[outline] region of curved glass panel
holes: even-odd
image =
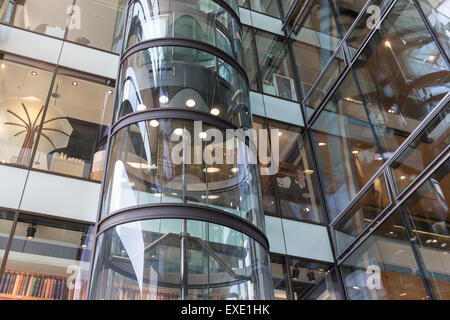
[[[172,219],[155,219],[132,222],[116,226],[103,233],[98,240],[90,296],[93,299],[173,300],[186,299],[237,300],[272,299],[272,295],[269,254],[260,244],[245,234],[223,226],[199,221]]]
[[[245,79],[237,70],[222,60],[208,53],[193,48],[165,46],[146,49],[130,55],[122,64],[119,81],[119,93],[115,116],[116,120],[130,113],[156,108],[174,107],[203,112],[224,119],[239,127],[251,128],[251,117],[249,105],[249,90]]]
[[[237,215],[262,229],[263,221],[258,195],[259,191],[257,160],[252,161],[250,151],[242,141],[234,136],[227,136],[225,130],[219,130],[198,121],[171,119],[160,119],[139,122],[121,129],[113,136],[110,146],[110,154],[107,171],[102,216],[127,208],[139,205],[167,203],[177,203],[196,204],[211,207]]]
[[[147,40],[161,38],[178,38],[194,40],[205,42],[218,48],[236,59],[243,66],[243,54],[241,42],[241,29],[239,23],[228,11],[223,9],[219,4],[211,0],[196,0],[192,1],[178,0],[159,1],[149,0],[137,0],[130,5],[127,27],[126,49],[140,42]]]

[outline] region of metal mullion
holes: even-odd
[[[0,268],[0,279],[2,279],[7,262],[8,257],[12,243],[14,236],[16,228],[18,222],[19,212],[17,209],[14,213],[13,223],[10,230],[10,234],[8,240],[5,250],[2,262]]]
[[[450,153],[449,153],[438,160],[440,161],[432,168],[426,174],[422,179],[415,184],[413,189],[412,189],[399,201],[392,207],[391,206],[390,212],[380,219],[378,224],[374,226],[374,228],[365,234],[360,237],[360,242],[362,242],[368,238],[378,227],[380,225],[386,220],[402,206],[417,189],[419,189],[423,184],[444,162],[450,158]],[[352,253],[360,246],[355,246],[352,248],[339,259],[339,265]]]
[[[435,108],[413,131],[403,142],[391,156],[383,164],[372,176],[372,177],[355,196],[355,198],[360,197],[360,194],[365,192],[370,184],[387,168],[389,169],[390,167],[397,158],[410,144],[434,118],[446,105],[447,101],[445,97]],[[348,207],[354,204],[355,200],[352,200],[341,212],[347,211]],[[417,177],[407,188],[409,189],[413,184],[419,180]],[[334,224],[335,220],[340,217],[342,213],[338,213],[340,214],[330,223]],[[438,160],[434,159],[431,163],[434,163]],[[450,100],[450,92],[447,95]],[[426,169],[431,166],[429,164]],[[402,192],[402,196],[406,193]],[[397,196],[396,199],[397,199],[401,196]],[[445,149],[448,150],[449,146]],[[423,173],[420,174],[423,175]]]
[[[301,114],[303,119],[303,124],[305,124],[305,119],[302,105],[303,97],[303,93],[300,88],[301,78],[299,74],[297,69],[297,65],[295,61],[295,55],[294,55],[292,46],[293,40],[287,37],[286,36],[285,44],[286,45],[284,45],[287,50],[287,55],[289,59],[291,66],[292,72],[294,76],[294,86],[296,91],[297,99],[297,103],[298,103],[301,110]]]
[[[312,93],[317,87],[319,83],[323,78],[326,72],[330,67],[332,63],[337,56],[339,52],[344,47],[344,43],[342,40],[340,43],[333,54],[325,65],[309,90],[302,101],[304,104],[309,99],[312,94]],[[345,54],[344,54],[344,50],[342,50],[344,55],[344,62],[345,65],[343,69],[340,73],[342,73],[346,70],[349,63]],[[340,77],[338,76],[335,81]]]
[[[284,263],[284,268],[286,271],[287,280],[288,300],[292,300],[294,299],[292,282],[291,281],[291,277],[289,268],[288,259],[287,255],[281,255],[282,261],[283,265]]]
[[[404,215],[402,207],[399,207],[399,210],[398,210],[401,221],[405,230],[406,236],[408,237],[408,241],[410,246],[421,277],[427,294],[432,300],[436,300],[436,295],[426,276],[424,264],[422,257],[415,245],[416,238],[411,231],[409,225],[405,216]]]
[[[255,60],[256,66],[256,76],[257,74],[256,84],[258,92],[263,93],[262,78],[261,74],[259,58],[258,55],[258,51],[256,43],[256,33],[255,28],[249,26],[248,28],[251,34],[252,40],[251,38],[251,43],[253,54]]]

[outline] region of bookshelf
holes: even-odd
[[[5,270],[4,274],[0,281],[0,300],[74,300],[75,290],[73,289],[69,289],[67,285],[67,278],[46,274],[26,272],[21,272],[9,270]],[[86,295],[86,282],[81,291],[81,299],[85,299]]]

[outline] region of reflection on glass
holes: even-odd
[[[281,17],[278,5],[278,1],[270,0],[249,0],[250,4],[252,10],[266,14],[277,18],[281,18]]]
[[[34,142],[41,124],[43,110],[50,86],[52,78],[52,73],[38,68],[23,65],[5,60],[0,60],[0,94],[1,98],[0,109],[0,162],[28,166],[31,158]]]
[[[297,100],[297,95],[295,90],[294,79],[291,62],[288,54],[287,43],[284,37],[256,29],[255,36],[259,63],[262,81],[263,91],[265,93],[291,100]]]
[[[349,203],[360,189],[366,184],[381,165],[383,160],[377,148],[374,136],[350,71],[346,76],[311,126],[312,141],[316,156],[323,189],[331,219],[335,218]]]
[[[345,215],[338,223],[334,229],[335,241],[337,252],[340,253],[354,240],[356,236],[362,232],[377,216],[380,213],[389,205],[390,201],[388,196],[388,192],[384,175],[382,175],[374,180],[373,184]]]
[[[445,0],[437,0],[433,1],[425,0],[418,0],[418,2],[427,19],[431,25],[440,42],[447,54],[450,52],[450,34],[448,30],[449,26],[449,22],[450,2]]]
[[[347,33],[368,0],[345,1],[347,0],[331,0],[337,13],[337,18],[343,34],[344,35]],[[367,19],[364,20],[367,21]]]
[[[310,292],[305,295],[304,300],[343,300],[343,297],[339,287],[335,270],[328,270],[325,275]]]
[[[11,230],[13,223],[14,217],[14,213],[12,212],[0,210],[0,266],[2,263],[3,259],[6,248],[11,231]],[[2,282],[0,282],[0,292],[4,292],[3,291],[2,289],[4,284],[2,280]],[[1,297],[0,295],[0,299],[1,301]]]
[[[159,38],[166,38],[171,37],[195,40],[208,43],[224,51],[234,58],[242,65],[243,58],[241,40],[241,32],[239,22],[234,19],[232,14],[225,10],[217,3],[212,0],[197,0],[193,1],[175,0],[160,1],[156,2],[148,0],[139,0],[132,3],[130,8],[127,26],[127,39],[126,46],[127,48],[142,41]]]
[[[197,221],[170,219],[137,221],[117,226],[108,230],[99,237],[97,249],[98,254],[95,261],[90,298],[95,299],[148,300],[175,300],[184,299],[237,300],[272,299],[272,287],[260,287],[260,283],[270,283],[269,254],[261,245],[244,234],[223,226]],[[185,256],[187,268],[183,269],[180,256]],[[181,230],[186,230],[185,235],[180,237]],[[181,280],[182,274],[186,280],[184,284]]]
[[[86,0],[17,0],[15,1],[3,1],[0,14],[2,22],[24,29],[50,36],[60,38],[65,38],[76,43],[119,53],[121,45],[122,28],[124,24],[126,0],[110,0],[104,1]]]
[[[345,259],[341,266],[345,289],[347,293],[347,298],[351,300],[409,300],[428,299],[428,297],[421,277],[407,236],[397,211],[375,230],[373,234],[366,239],[349,257]]]
[[[316,288],[323,278],[328,275],[330,266],[326,264],[291,258],[288,258],[288,267],[292,285],[293,295],[293,300],[300,300],[304,299],[307,294]]]
[[[325,222],[322,213],[322,208],[315,175],[316,174],[312,164],[311,152],[305,136],[301,134],[301,128],[272,120],[270,122],[270,129],[279,129],[279,170],[276,176],[277,187],[280,204],[281,217],[286,218],[321,223]]]
[[[352,59],[363,42],[366,37],[375,26],[378,21],[376,21],[376,11],[367,10],[363,16],[359,19],[354,28],[346,40],[347,44],[348,51],[350,55],[350,59]],[[385,0],[372,0],[369,5],[368,10],[372,5],[375,10],[380,9],[380,15],[390,2],[391,1]],[[341,22],[345,27],[347,32],[351,24],[352,18],[347,22]]]
[[[184,203],[205,205],[234,214],[260,227],[263,223],[259,205],[257,175],[257,164],[249,164],[247,146],[240,140],[235,137],[228,141],[222,139],[227,134],[204,123],[198,130],[194,126],[194,121],[186,120],[170,120],[160,119],[137,123],[121,129],[114,135],[110,145],[111,152],[108,163],[107,175],[105,183],[105,198],[103,206],[103,216],[128,207],[156,203]],[[211,154],[216,154],[214,162],[209,163]]]
[[[395,181],[398,192],[402,191],[444,150],[450,143],[450,117],[449,112],[450,104],[448,103],[423,130],[393,162],[391,168]]]
[[[275,179],[275,175],[260,174],[260,182],[262,198],[263,207],[265,215],[277,216],[277,206],[275,194],[276,192]],[[260,169],[260,173],[264,170],[268,170],[268,168],[271,164],[270,153],[270,144],[267,138],[266,149],[269,154],[263,155],[261,150],[259,151],[258,158],[258,165]],[[257,133],[261,130],[267,130],[265,118],[255,116],[254,119],[253,126]],[[261,159],[262,156],[265,159]]]
[[[106,157],[106,147],[108,130],[113,104],[113,87],[80,79],[68,75],[58,74],[55,81],[38,146],[33,164],[35,168],[68,175],[101,181],[103,173],[104,161]]]
[[[291,36],[292,40],[296,40],[292,44],[296,65],[300,79],[300,86],[304,97],[306,95],[319,75],[330,59],[340,43],[340,37],[335,19],[330,4],[329,0],[320,0],[311,2],[310,12],[305,16],[305,20],[301,17],[297,23]]]
[[[115,113],[116,120],[128,114],[154,108],[163,108],[167,107],[184,108],[205,113],[227,120],[240,128],[244,127],[251,128],[251,118],[249,106],[248,86],[243,76],[230,65],[213,55],[199,50],[185,47],[155,47],[136,52],[129,57],[122,63],[119,81],[119,91],[118,102]]]
[[[271,254],[270,258],[271,262],[271,266],[272,280],[274,291],[274,296],[275,300],[285,300],[290,299],[289,278],[289,274],[287,270],[287,267],[284,256]]]
[[[411,229],[416,241],[414,243],[418,249],[422,258],[424,266],[426,270],[426,275],[434,290],[435,296],[439,299],[446,300],[450,300],[450,212],[449,208],[450,204],[450,160],[447,160],[408,198],[401,208],[404,214],[408,217],[407,221]]]
[[[242,42],[245,60],[245,70],[249,79],[249,89],[254,90],[258,90],[258,84],[260,81],[259,77],[258,64],[256,56],[256,47],[254,38],[253,33],[251,28],[243,25],[243,35]]]
[[[339,75],[344,69],[346,64],[342,47],[338,53],[332,61],[323,75],[321,79],[313,90],[310,95],[305,102],[306,114],[309,119],[314,111],[318,108],[322,100],[326,95],[333,84]]]
[[[75,300],[86,299],[86,289],[89,270],[89,260],[93,242],[94,228],[88,225],[26,215],[20,215],[18,220],[2,280],[3,286],[0,290],[0,298],[34,300],[38,299],[65,300]]]
[[[415,7],[413,2],[405,0],[399,0],[383,21],[380,28],[365,47],[354,66],[359,83],[366,103],[374,123],[383,153],[392,153],[432,110],[450,89],[450,73],[448,66]]]
[[[122,32],[125,22],[125,17],[127,2],[126,0],[108,0],[104,1],[92,0],[73,0],[66,9],[66,15],[62,17],[67,19],[67,32],[66,39],[70,40],[83,45],[86,45],[120,54],[122,41]],[[52,9],[56,2],[60,3],[60,0],[53,0],[51,6]],[[47,9],[46,12],[54,12]]]
[[[13,25],[17,27],[36,32],[55,37],[64,38],[67,20],[69,15],[66,11],[70,9],[74,1],[72,0],[21,0],[17,1],[3,1],[2,9],[1,21],[5,23]]]

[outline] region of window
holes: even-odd
[[[292,65],[288,53],[287,44],[284,37],[259,30],[256,30],[255,35],[257,49],[263,88],[263,92],[272,95],[278,96],[285,99],[293,100],[297,100],[297,96],[294,81],[294,76],[292,70]]]
[[[318,116],[312,124],[311,131],[312,143],[315,150],[316,159],[330,218],[334,219],[350,202],[361,188],[368,182],[381,165],[383,159],[378,150],[370,123],[365,112],[351,72],[345,77]]]
[[[106,156],[106,146],[109,121],[110,123],[113,103],[113,85],[111,81],[99,79],[95,82],[86,80],[71,72],[60,69],[55,81],[47,112],[45,116],[37,150],[33,163],[33,168],[79,177],[101,181],[104,163]]]
[[[293,297],[294,300],[303,300],[309,292],[315,288],[328,273],[330,266],[326,264],[304,260],[299,258],[294,258],[288,257],[288,268],[292,283]]]
[[[15,26],[21,28],[46,35],[59,38],[64,38],[77,43],[90,46],[117,53],[119,53],[121,48],[121,38],[125,15],[126,0],[110,0],[104,1],[86,0],[17,0],[15,1],[4,1],[1,10],[1,21]]]
[[[316,179],[316,173],[312,164],[311,153],[307,139],[300,128],[292,125],[270,120],[270,129],[278,129],[279,147],[279,170],[276,176],[277,191],[280,203],[280,213],[283,218],[321,223],[325,222],[323,217],[320,196]],[[272,144],[274,147],[274,140]]]
[[[243,26],[243,34],[242,43],[244,54],[245,66],[245,70],[249,79],[250,89],[257,91],[260,84],[259,72],[258,67],[258,61],[256,56],[256,52],[255,41],[253,35],[253,30],[247,26]]]
[[[296,66],[300,80],[300,87],[304,97],[306,95],[319,75],[330,59],[340,43],[340,37],[332,10],[329,4],[328,0],[313,1],[310,7],[305,9],[305,13],[302,15],[294,28],[294,32],[290,36],[293,41],[292,45]]]
[[[382,176],[376,178],[371,186],[351,208],[340,221],[339,221],[334,229],[335,243],[338,254],[342,252],[355,238],[358,235],[390,204],[385,178],[383,174]]]
[[[0,213],[0,267],[2,264],[2,260],[3,262],[4,255],[8,242],[13,224],[14,217],[14,213],[13,212],[1,210]],[[0,292],[2,292],[2,287],[3,283],[0,283]]]
[[[450,4],[448,1],[442,0],[431,1],[427,0],[418,0],[419,5],[427,18],[429,23],[432,25],[433,29],[445,51],[450,53],[450,36],[448,31],[449,23],[449,16]]]
[[[250,4],[252,10],[266,14],[274,17],[279,18],[281,17],[278,5],[278,0],[249,0]]]
[[[448,103],[423,130],[393,162],[391,168],[394,177],[396,187],[398,192],[402,192],[446,147],[450,144],[450,125],[450,116],[449,114],[450,104]]]
[[[271,257],[271,269],[275,300],[286,300],[291,299],[290,295],[289,280],[289,274],[287,270],[287,266],[285,261],[285,257],[280,255],[276,255],[272,254]]]
[[[14,61],[22,61],[6,54],[0,62],[0,95],[2,100],[0,104],[0,159],[1,163],[7,163],[28,166],[31,160],[33,149],[38,131],[41,125],[44,108],[51,84],[53,74],[51,68],[44,65],[35,66],[28,61],[23,61],[31,65],[22,64]]]
[[[433,40],[415,7],[412,1],[398,0],[382,23],[381,27],[371,39],[360,55],[354,66],[357,78],[376,130],[376,134],[386,158],[401,144],[418,125],[433,109],[449,90],[450,86],[450,73],[447,63]]]
[[[419,272],[418,267],[411,248],[408,236],[406,234],[398,212],[394,212],[391,216],[380,225],[349,257],[344,260],[341,266],[347,298],[351,300],[410,300],[429,299]]]
[[[450,212],[449,208],[450,202],[450,160],[446,160],[406,201],[401,208],[402,212],[407,216],[407,220],[415,240],[414,244],[417,248],[421,256],[426,271],[426,275],[434,290],[435,296],[439,299],[446,300],[450,300],[450,236]]]
[[[0,298],[19,299],[23,298],[27,300],[40,299],[65,300],[78,300],[86,298],[86,288],[89,269],[89,258],[94,235],[94,228],[88,225],[21,214],[18,220],[2,279],[3,287],[0,287]]]

